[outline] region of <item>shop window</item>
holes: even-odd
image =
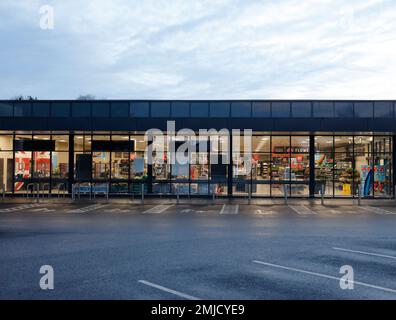
[[[232,117],[241,118],[250,118],[251,116],[251,103],[249,102],[232,102],[231,107],[231,115]]]
[[[190,113],[190,106],[188,102],[172,102],[172,117],[189,117]]]
[[[334,153],[334,196],[350,196],[354,194],[354,188],[353,183],[354,179],[353,162],[353,156],[349,153]]]
[[[253,102],[252,105],[252,114],[253,118],[258,117],[268,118],[271,117],[271,104],[268,102]]]
[[[127,179],[129,178],[129,174],[130,168],[129,169],[130,161],[130,155],[128,151],[118,151],[116,152],[112,152],[111,155],[111,178],[114,179]]]
[[[290,103],[288,102],[273,102],[272,105],[272,117],[275,118],[289,118],[290,116]]]
[[[377,153],[391,153],[392,151],[392,137],[390,136],[374,136],[374,146],[373,144],[374,152]]]
[[[210,105],[210,116],[213,117],[229,117],[230,115],[230,104],[227,102],[211,102]]]
[[[130,157],[130,178],[136,180],[143,180],[147,179],[147,162],[145,158],[144,157],[144,152],[131,152]]]
[[[315,136],[315,152],[321,152],[332,153],[333,151],[333,144],[334,140],[333,136]]]
[[[374,184],[373,186],[374,192],[374,196],[379,197],[391,197],[393,194],[393,190],[392,167],[392,154],[374,154],[374,163],[373,170],[374,168],[373,176],[374,176],[373,180]]]
[[[354,139],[354,152],[355,156],[362,155],[372,152],[373,148],[373,137],[371,136],[355,136]]]
[[[333,152],[332,148],[327,148],[325,149],[317,150],[317,153],[315,153],[315,195],[321,195],[322,190],[326,197],[333,197],[333,183],[334,163],[334,159]]]
[[[191,117],[199,118],[200,117],[208,117],[209,115],[209,104],[204,102],[192,102],[191,105]]]
[[[270,152],[270,145],[271,141],[270,136],[252,136],[252,152],[258,153],[263,152]]]
[[[208,180],[209,178],[208,153],[204,152],[205,153],[192,152],[191,156],[191,160],[190,173],[191,180]],[[207,194],[207,189],[206,192]]]
[[[55,141],[55,150],[58,151],[68,151],[69,149],[69,136],[67,135],[52,135],[51,138],[51,140]]]
[[[11,150],[13,150],[13,136],[11,135],[0,135],[0,151]]]
[[[92,154],[92,167],[93,171],[92,178],[95,179],[109,179],[110,177],[110,152],[97,151],[93,151]]]
[[[52,152],[52,179],[67,179],[68,177],[68,156],[69,156],[68,152]]]
[[[311,117],[311,103],[309,102],[293,102],[292,105],[292,117],[297,118],[297,117],[302,118],[306,118]]]
[[[51,116],[54,117],[69,117],[70,115],[70,104],[66,102],[53,102],[51,105]]]
[[[13,115],[13,105],[10,101],[9,103],[5,102],[0,102],[0,117],[12,117]]]
[[[8,192],[12,191],[13,175],[14,166],[13,165],[13,152],[11,151],[1,151],[0,154],[0,183],[5,186],[5,190]]]
[[[168,102],[152,102],[151,105],[151,117],[169,117],[170,115],[170,103]]]
[[[31,174],[33,170],[32,165],[32,151],[15,151],[15,160],[14,169],[15,181],[14,192],[19,192],[27,189],[27,185],[26,180],[31,178],[32,176]]]
[[[149,103],[147,102],[131,102],[130,105],[130,116],[133,117],[142,118],[149,117]]]

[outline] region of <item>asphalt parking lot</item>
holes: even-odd
[[[326,206],[301,203],[265,205],[223,202],[219,200],[215,205],[210,202],[176,204],[166,200],[155,203],[108,203],[104,202],[60,203],[16,203],[0,204],[0,299],[396,299],[396,207],[372,205],[331,205],[330,200]],[[54,270],[54,290],[42,290],[39,285],[40,275],[39,270],[42,265],[51,265]],[[340,267],[350,265],[354,272],[354,289],[340,289]]]

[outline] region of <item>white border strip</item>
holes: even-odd
[[[143,280],[138,280],[139,283],[155,288],[165,292],[173,294],[180,297],[184,298],[188,300],[202,300],[198,298],[181,292],[171,289]]]

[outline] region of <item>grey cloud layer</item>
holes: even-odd
[[[396,46],[395,1],[319,1],[308,0],[303,2],[295,0],[273,1],[128,1],[120,0],[111,2],[102,0],[74,1],[15,1],[3,0],[0,4],[0,38],[2,42],[0,76],[0,98],[9,98],[17,94],[27,94],[45,98],[74,98],[80,94],[91,93],[98,97],[115,98],[213,99],[220,98],[395,98],[396,61],[393,57]],[[55,30],[45,32],[39,28],[39,7],[45,4],[53,5],[55,12]]]

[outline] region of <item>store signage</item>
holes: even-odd
[[[17,151],[55,151],[55,141],[53,140],[32,140],[22,139],[20,140],[14,140],[13,142],[14,150]]]
[[[122,151],[126,152],[131,151],[135,151],[135,142],[134,140],[128,141],[109,141],[107,140],[103,141],[99,140],[95,140],[93,141],[92,142],[92,151],[109,151],[107,152],[114,151]]]

